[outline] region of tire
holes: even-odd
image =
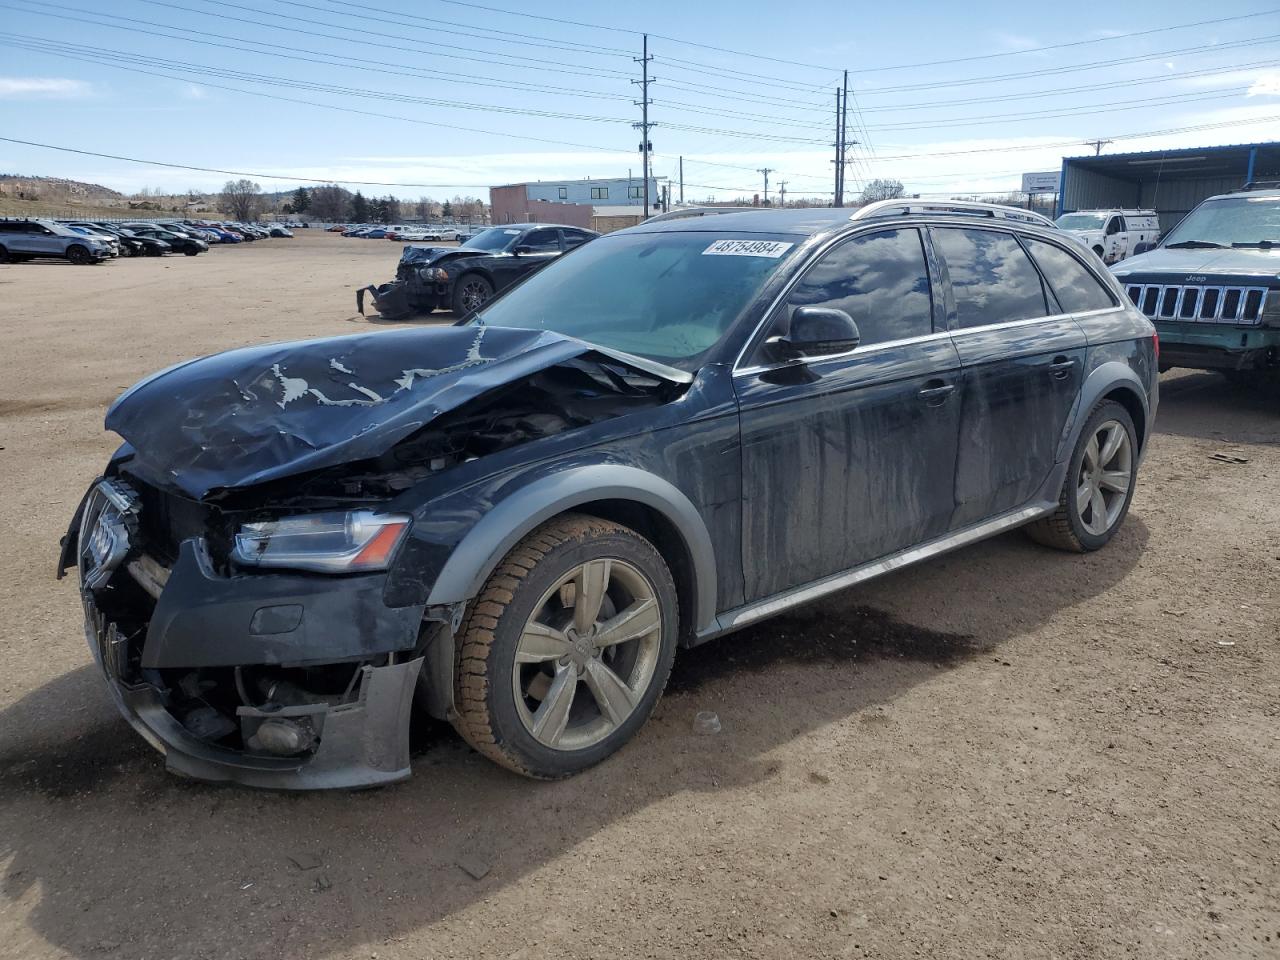
[[[85,265],[93,262],[93,258],[87,248],[75,243],[65,251],[65,256],[67,260],[76,265]]]
[[[451,299],[451,307],[456,317],[461,318],[479,309],[492,298],[494,291],[493,284],[480,274],[470,273],[462,276],[455,281]]]
[[[1102,401],[1090,415],[1072,453],[1057,510],[1053,514],[1027,526],[1028,535],[1041,544],[1074,552],[1091,552],[1106,545],[1123,523],[1131,503],[1137,475],[1138,443],[1132,418],[1123,405],[1113,401]],[[1092,443],[1105,430],[1110,438],[1112,428],[1120,430],[1122,436],[1114,453],[1104,459],[1097,469],[1090,466]],[[1109,443],[1104,440],[1099,454],[1106,454]],[[1096,483],[1099,478],[1107,478],[1109,483]]]
[[[10,262],[15,258],[12,258],[8,251],[4,246],[0,245],[0,264]]]
[[[186,256],[192,257],[197,256],[200,251],[193,249],[187,249],[183,251]]]
[[[1092,251],[1101,259],[1105,261],[1103,248],[1099,246],[1092,247]]]
[[[146,256],[155,257],[159,257],[163,256],[164,251],[158,248],[146,248],[145,253]]]
[[[678,632],[678,601],[671,574],[655,547],[630,528],[586,515],[567,514],[544,523],[515,546],[490,577],[460,624],[456,654],[454,726],[472,747],[500,765],[534,779],[556,779],[573,775],[603,760],[624,745],[646,721],[664,689],[674,658]],[[591,627],[578,634],[577,599],[589,595],[589,583],[599,584],[597,615],[583,608]],[[599,643],[601,625],[611,623],[637,634],[615,645]]]

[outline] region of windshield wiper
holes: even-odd
[[[1224,248],[1224,245],[1216,242],[1201,240],[1187,240],[1164,245],[1166,249],[1187,248]]]
[[[1233,242],[1231,246],[1234,248],[1251,248],[1270,249],[1275,245],[1275,241],[1269,240],[1259,240],[1261,241],[1241,242]]]

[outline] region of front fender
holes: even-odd
[[[717,586],[715,558],[711,538],[702,519],[687,496],[669,482],[642,469],[619,464],[589,464],[570,467],[531,481],[486,511],[452,551],[431,588],[427,603],[431,606],[455,604],[476,597],[486,579],[515,544],[545,520],[586,503],[601,500],[619,500],[636,502],[660,512],[681,535],[693,568],[695,582],[693,628],[696,633],[715,626]]]

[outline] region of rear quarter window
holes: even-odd
[[[1118,303],[1111,293],[1074,255],[1055,245],[1028,237],[1024,237],[1028,250],[1048,282],[1063,310],[1074,313],[1113,308]]]

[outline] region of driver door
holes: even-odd
[[[946,533],[954,506],[954,482],[959,432],[959,357],[933,301],[938,282],[926,259],[923,236],[917,228],[900,228],[860,234],[834,247],[809,267],[765,325],[767,337],[788,331],[791,314],[801,306],[833,307],[847,312],[858,325],[860,345],[841,354],[782,361],[762,341],[735,372],[742,441],[743,563],[747,603],[877,559]]]

